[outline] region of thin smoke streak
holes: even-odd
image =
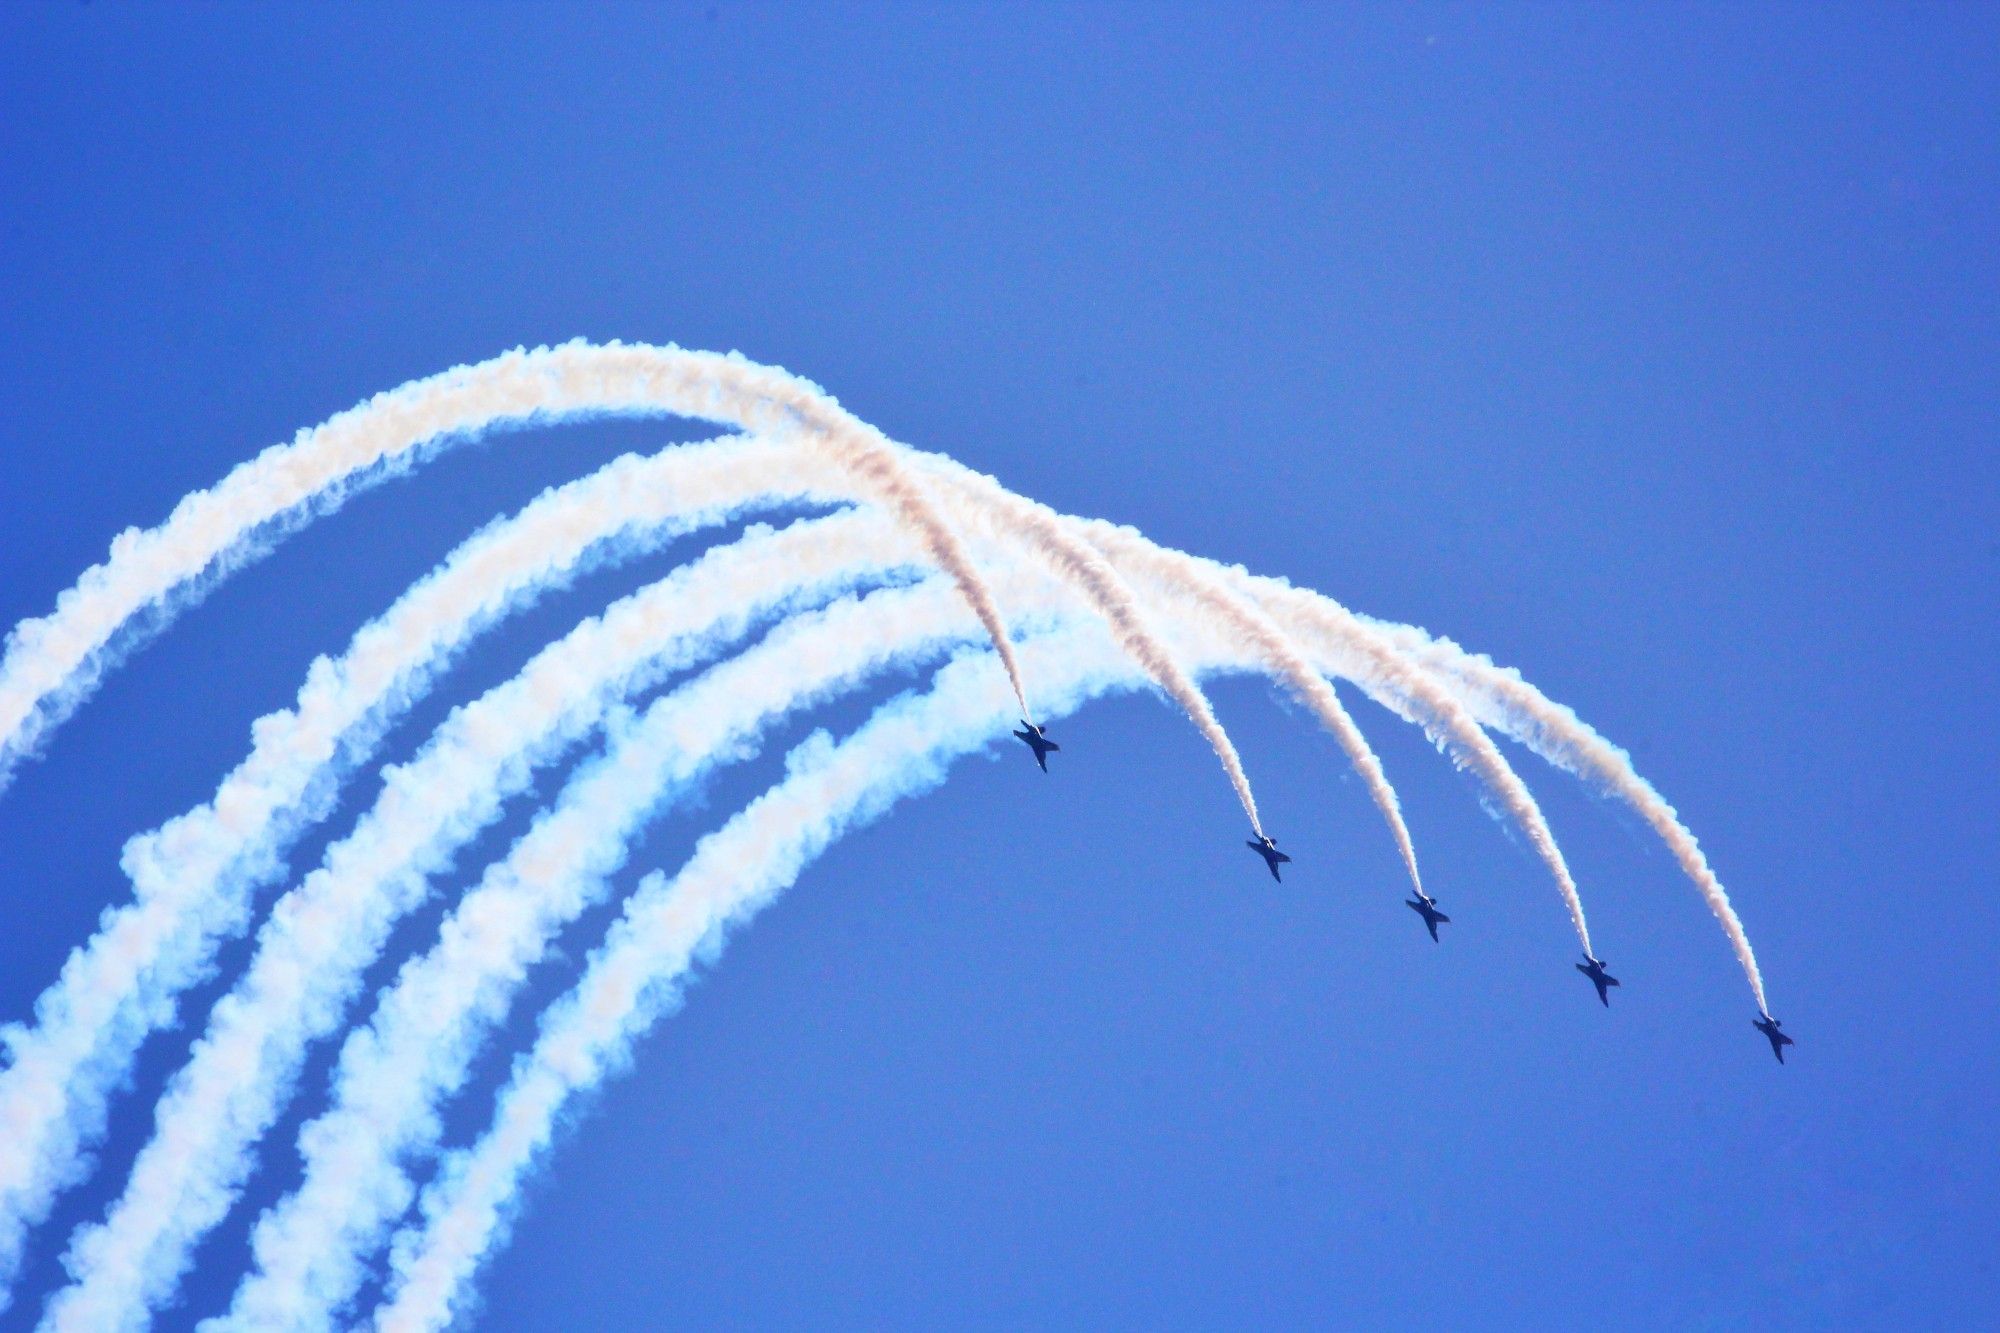
[[[1586,955],[1593,949],[1580,892],[1539,803],[1460,699],[1431,673],[1408,662],[1380,632],[1330,600],[1314,596],[1286,601],[1273,593],[1263,600],[1284,602],[1284,614],[1277,617],[1295,645],[1301,622],[1325,640],[1339,665],[1334,669],[1392,707],[1407,711],[1455,760],[1477,776],[1527,838],[1553,877]],[[1094,520],[1079,525],[1117,554],[1156,569],[1185,590],[1201,586],[1218,593],[1247,577],[1242,572],[1156,546],[1130,530]]]
[[[1517,671],[1412,626],[1368,620],[1405,657],[1450,683],[1486,725],[1521,743],[1555,766],[1598,784],[1625,803],[1655,831],[1721,925],[1762,1013],[1770,1012],[1762,975],[1745,927],[1696,838],[1664,796],[1637,771],[1629,754],[1582,721],[1571,709],[1548,698]]]

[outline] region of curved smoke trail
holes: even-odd
[[[1514,669],[1497,666],[1489,657],[1467,651],[1448,639],[1433,637],[1412,626],[1369,621],[1403,655],[1449,681],[1486,725],[1523,743],[1552,764],[1596,782],[1625,802],[1655,831],[1722,926],[1761,1012],[1770,1012],[1763,979],[1745,927],[1695,837],[1669,802],[1637,772],[1629,755],[1585,723],[1568,707],[1552,701]]]
[[[1594,955],[1580,894],[1555,837],[1534,797],[1459,698],[1442,682],[1398,653],[1389,639],[1329,598],[1299,592],[1272,580],[1256,584],[1262,603],[1297,634],[1301,625],[1324,638],[1341,665],[1337,670],[1388,702],[1400,699],[1455,758],[1478,776],[1524,833],[1554,878],[1585,953]],[[1128,529],[1096,521],[1081,524],[1097,541],[1133,560],[1157,565],[1179,578],[1247,583],[1248,576],[1200,559],[1159,548]]]
[[[724,502],[724,511],[752,500],[779,500],[783,498],[816,498],[823,501],[831,497],[824,494],[801,494],[797,496],[781,496],[767,493],[773,483],[761,479],[782,472],[786,463],[786,451],[740,443],[729,446],[719,458],[706,458],[704,448],[691,448],[678,476],[671,476],[661,459],[622,468],[615,463],[604,480],[621,484],[620,494],[629,494],[637,483],[677,480],[681,483],[674,490],[690,510],[697,510],[705,501],[711,509]],[[421,584],[425,587],[453,585],[459,598],[464,601],[471,594],[464,577],[455,583],[448,575],[462,566],[468,570],[484,570],[489,576],[496,561],[495,546],[508,546],[520,557],[520,544],[526,540],[534,545],[534,537],[546,541],[546,535],[531,524],[518,522],[500,526],[485,539],[468,543],[468,551],[479,557],[448,561],[445,571]],[[562,530],[572,548],[578,548],[599,534],[613,530],[625,518],[621,511],[598,504],[581,504],[567,502],[559,508],[566,521]],[[436,619],[436,606],[430,606],[425,614],[389,614],[369,633],[367,629],[358,639],[361,643],[377,640],[401,640],[407,636],[410,623]],[[40,1181],[49,1181],[61,1175],[54,1169],[73,1162],[77,1140],[83,1135],[70,1135],[67,1141],[53,1145],[48,1157],[54,1160],[54,1168],[36,1172]],[[200,875],[189,876],[183,862],[176,877],[158,877],[185,889],[182,898],[200,904]],[[156,1002],[163,992],[168,996],[177,985],[182,985],[192,969],[185,966],[171,971],[162,979],[155,979],[150,991]],[[145,1025],[140,1025],[132,1040],[122,1044],[124,1060],[104,1061],[104,1078],[95,1083],[108,1083],[130,1059],[130,1052]],[[297,730],[284,727],[259,727],[266,740],[277,736],[291,742]],[[309,750],[301,755],[294,755],[294,765],[302,765],[307,772],[322,756]],[[45,1210],[52,1189],[43,1188],[41,1199],[29,1199],[34,1213]],[[195,948],[213,944],[212,933],[190,945],[181,945],[206,960],[206,954]],[[735,470],[756,476],[756,487],[749,476],[734,477],[734,484],[722,484],[722,478],[728,478],[733,463]],[[146,1004],[135,1005],[141,1013],[162,1013],[159,1003]],[[97,1107],[102,1107],[102,1090],[91,1098],[72,1088],[77,1098],[95,1102]],[[705,476],[709,486],[693,486],[687,472],[694,472],[695,477]],[[167,905],[149,900],[141,908],[156,913]],[[79,1056],[90,1049],[90,1043],[71,1042]],[[63,1125],[67,1122],[53,1115],[44,1115],[44,1123]],[[234,823],[241,826],[244,815],[239,802]],[[366,678],[367,673],[352,673],[357,681],[348,681],[348,686]],[[201,910],[214,918],[217,914],[212,904]],[[803,492],[807,489],[803,479],[793,485]],[[701,514],[681,514],[683,522]],[[232,795],[232,785],[225,784],[224,795]],[[177,903],[185,916],[189,903]],[[243,908],[239,906],[229,914],[237,918]],[[122,959],[128,958],[128,951],[114,951]],[[15,1161],[31,1161],[25,1153]],[[218,798],[218,805],[228,805],[228,801]],[[22,1209],[22,1213],[31,1217],[30,1209]],[[432,637],[439,633],[432,625]],[[575,496],[561,496],[573,501]],[[235,785],[239,792],[243,785]],[[130,940],[130,932],[123,937]],[[33,1140],[24,1138],[24,1144]]]
[[[26,1231],[42,1218],[85,1149],[102,1133],[108,1091],[123,1078],[142,1040],[170,1013],[168,1001],[204,973],[218,939],[241,932],[254,891],[282,871],[281,851],[300,830],[323,817],[337,785],[475,633],[599,559],[632,558],[675,537],[758,508],[843,498],[837,476],[818,478],[798,450],[752,439],[678,447],[651,458],[623,457],[588,478],[549,491],[509,521],[494,524],[467,541],[356,635],[342,657],[316,661],[294,707],[257,720],[252,751],[203,805],[128,843],[122,860],[138,901],[108,913],[96,936],[73,953],[58,980],[37,1001],[35,1026],[9,1025],[1,1035],[12,1058],[0,1082],[0,1267],[0,1287],[17,1270]]]
[[[749,534],[578,628],[507,685],[456,711],[413,761],[393,770],[377,806],[275,910],[250,966],[160,1103],[156,1130],[105,1223],[79,1231],[67,1258],[80,1282],[50,1305],[52,1327],[130,1326],[172,1289],[192,1244],[228,1207],[311,1039],[333,1029],[394,919],[530,774],[602,722],[617,696],[824,598],[933,565],[948,580],[810,611],[765,640],[795,649],[762,704],[773,717],[873,670],[984,632],[1019,711],[1031,720],[1020,657],[1028,657],[1058,714],[1099,689],[1150,681],[1183,708],[1214,748],[1255,831],[1263,832],[1243,766],[1196,680],[1207,669],[1260,669],[1283,681],[1340,742],[1389,826],[1414,884],[1417,857],[1393,789],[1326,676],[1343,676],[1424,731],[1496,795],[1555,875],[1586,951],[1591,949],[1579,894],[1538,806],[1486,733],[1488,727],[1607,787],[1646,817],[1706,897],[1764,1007],[1763,982],[1737,916],[1691,833],[1623,753],[1515,674],[1422,631],[1359,617],[1327,598],[1155,546],[1134,531],[1058,515],[952,463],[897,446],[806,382],[732,355],[579,343],[498,358],[387,393],[238,469],[150,532],[127,532],[46,619],[18,627],[0,660],[0,783],[149,621],[167,619],[214,575],[344,496],[455,440],[506,424],[608,413],[689,415],[729,423],[758,437],[674,452],[709,460],[704,483],[669,496],[634,478],[663,460],[624,460],[478,535],[359,635],[340,664],[316,663],[295,709],[260,722],[252,754],[208,803],[126,848],[138,901],[112,914],[38,1006],[38,1027],[6,1032],[13,1059],[0,1077],[0,1285],[17,1260],[22,1236],[72,1176],[139,1041],[248,914],[251,895],[387,726],[473,632],[600,556],[615,559],[748,509],[862,501],[880,507]],[[391,1216],[367,1211],[414,1191],[399,1159],[426,1150],[437,1101],[457,1084],[453,1065],[558,924],[596,894],[652,799],[609,786],[607,759],[587,766],[405,979],[343,1055],[337,1104],[302,1136],[307,1180],[256,1231],[259,1265],[231,1312],[242,1326],[337,1306]],[[910,700],[883,709],[845,746],[800,758],[792,777],[707,841],[673,887],[650,880],[585,984],[600,988],[608,957],[670,986],[698,952],[846,826],[933,780],[951,753],[1005,728],[1005,695],[960,728]],[[482,1252],[545,1128],[511,1119],[503,1101],[501,1138],[484,1140],[425,1196],[430,1238],[401,1240],[394,1312],[444,1307]],[[921,603],[931,627],[847,642],[823,662],[796,650],[816,626]],[[647,1007],[637,991],[598,1051],[566,1066],[579,1028],[519,1066],[593,1077]],[[1017,654],[995,588],[1027,623],[1094,610],[1109,636],[1079,625]],[[732,742],[675,754],[653,786],[671,788]],[[733,599],[693,591],[731,560],[754,588]],[[760,645],[701,679],[726,681],[768,659]],[[930,700],[946,697],[984,658],[947,668]],[[363,1142],[368,1115],[401,1116],[380,1142]],[[727,862],[748,877],[734,888],[701,878]],[[634,607],[667,586],[688,605]],[[655,704],[654,712],[702,695],[699,681]],[[1024,554],[1057,579],[1038,581],[1010,563]],[[1047,661],[1051,642],[1077,645],[1078,661]],[[620,753],[639,724],[612,713]],[[747,819],[775,841],[738,847]],[[756,711],[746,696],[717,713],[726,720]],[[889,771],[863,774],[864,758],[880,747]],[[964,533],[986,536],[975,567]]]
[[[1413,883],[1421,890],[1414,849],[1395,794],[1373,753],[1317,667],[1299,650],[1296,626],[1275,622],[1269,602],[1283,601],[1282,620],[1299,619],[1335,650],[1339,672],[1388,704],[1409,707],[1435,740],[1478,776],[1524,833],[1554,877],[1586,954],[1593,952],[1580,892],[1538,803],[1462,702],[1438,679],[1402,656],[1378,626],[1315,594],[1283,602],[1288,585],[1251,581],[1247,574],[1156,545],[1133,530],[1099,520],[1065,520],[1079,535],[1101,548],[1115,565],[1129,566],[1167,586],[1176,595],[1182,615],[1204,612],[1258,648],[1266,666],[1285,679],[1341,743],[1391,828]],[[921,455],[919,465],[945,490],[972,498],[973,508],[956,510],[964,523],[976,522],[980,510],[1006,504],[1042,508],[1006,492],[992,479],[941,456]]]
[[[790,885],[809,862],[853,825],[878,817],[897,801],[940,783],[949,761],[1005,734],[1008,700],[987,663],[974,657],[946,666],[929,693],[887,704],[842,745],[811,741],[792,753],[787,777],[698,844],[687,865],[670,881],[655,873],[642,883],[576,987],[545,1014],[533,1049],[517,1062],[488,1130],[471,1149],[450,1158],[422,1200],[423,1223],[392,1246],[392,1289],[374,1324],[383,1333],[415,1333],[449,1324],[467,1282],[503,1228],[524,1173],[548,1147],[559,1113],[571,1098],[623,1064],[632,1041],[678,1001],[677,985],[697,960],[716,958],[729,931]],[[1106,689],[1140,683],[1129,661],[1099,631],[1072,630],[1025,644],[1051,717],[1060,716]]]
[[[885,534],[879,514],[855,511],[749,535],[610,607],[537,655],[516,677],[455,711],[411,761],[386,773],[383,794],[350,834],[328,850],[323,865],[278,901],[244,979],[217,1005],[210,1027],[160,1101],[154,1133],[104,1222],[79,1231],[65,1260],[75,1283],[51,1305],[50,1326],[88,1330],[128,1326],[179,1279],[191,1239],[213,1226],[247,1167],[246,1147],[270,1120],[308,1042],[334,1024],[392,923],[418,903],[456,848],[498,816],[503,799],[526,788],[535,770],[597,723],[614,698],[706,657],[830,578],[880,560]]]
[[[682,415],[800,440],[821,452],[911,528],[935,563],[954,579],[986,629],[1005,667],[1024,718],[1034,717],[1002,616],[965,549],[888,439],[807,381],[739,356],[642,345],[579,342],[515,353],[411,383],[348,411],[239,467],[215,488],[186,497],[160,528],[122,533],[109,556],[60,597],[54,615],[17,625],[0,660],[0,786],[20,759],[87,694],[110,661],[114,638],[144,610],[164,618],[176,610],[171,599],[226,555],[247,560],[260,529],[338,502],[342,487],[409,462],[421,452],[507,424],[608,414]],[[1032,533],[1044,558],[1072,568],[1135,647],[1163,658],[1155,639],[1089,548],[1052,529]],[[1156,680],[1184,706],[1216,748],[1254,824],[1257,820],[1245,777],[1205,701],[1169,662],[1155,661]]]
[[[0,660],[0,788],[23,756],[85,697],[111,660],[115,638],[143,611],[167,619],[178,609],[171,600],[226,556],[238,564],[260,553],[255,540],[272,525],[311,518],[313,506],[334,507],[354,485],[408,465],[421,454],[508,424],[612,414],[671,414],[705,419],[759,433],[795,436],[837,465],[913,529],[934,561],[955,580],[994,641],[1024,714],[1027,696],[1003,620],[971,561],[916,482],[903,471],[886,439],[808,382],[739,356],[642,345],[593,345],[579,340],[560,347],[516,352],[404,385],[353,408],[240,466],[214,488],[187,496],[159,528],[127,531],[114,541],[110,555],[59,597],[54,614],[17,625]]]
[[[927,584],[877,592],[794,618],[765,642],[662,700],[619,734],[605,755],[575,777],[555,803],[454,909],[432,951],[406,965],[365,1028],[357,1028],[340,1055],[332,1108],[299,1132],[304,1182],[260,1220],[251,1238],[255,1268],[217,1326],[245,1329],[324,1327],[364,1278],[362,1265],[415,1194],[399,1159],[425,1151],[440,1129],[434,1104],[464,1083],[470,1060],[556,932],[600,897],[632,834],[719,755],[739,758],[746,734],[887,669],[933,657],[979,633],[948,585]]]
[[[477,1024],[546,941],[546,935],[589,897],[550,866],[539,827],[515,851],[539,865],[533,877],[506,868],[455,912],[443,946],[410,969],[382,1006],[375,1025],[352,1040],[343,1056],[336,1108],[300,1135],[307,1168],[305,1185],[259,1225],[254,1241],[260,1269],[231,1306],[235,1327],[319,1326],[350,1292],[375,1237],[413,1189],[396,1168],[396,1156],[422,1146],[409,1142],[436,1128],[432,1101],[457,1085],[477,1034],[460,1025]],[[566,855],[594,866],[614,857],[629,833],[620,812],[645,810],[654,784],[645,771],[620,760],[616,788],[594,787],[591,798],[562,798],[563,815],[599,829],[595,845],[568,841]],[[791,640],[790,655],[814,662],[842,647],[865,656],[880,652],[884,629],[858,631],[829,617],[812,627],[813,637]],[[1203,626],[1215,640],[1248,639],[1253,658],[1271,670],[1272,645],[1257,635],[1242,635],[1243,617],[1207,617]],[[1191,571],[1180,570],[1174,584],[1183,595],[1194,585]],[[495,941],[500,927],[520,932],[506,948]],[[910,594],[878,594],[884,611]],[[1010,594],[1021,605],[1041,600],[1025,589]],[[929,614],[934,620],[950,608],[932,596]],[[1128,541],[1118,555],[1137,558]],[[1151,573],[1158,574],[1164,557],[1154,557]],[[712,708],[706,701],[692,711],[704,715]],[[498,927],[477,925],[483,915]]]
[[[913,463],[939,483],[942,501],[963,527],[985,530],[996,541],[1004,540],[1006,525],[1018,529],[1030,524],[1055,529],[1093,548],[1097,561],[1117,577],[1128,568],[1166,585],[1174,600],[1173,613],[1180,617],[1205,616],[1215,620],[1215,628],[1253,645],[1267,670],[1285,681],[1299,702],[1313,712],[1340,744],[1388,824],[1411,881],[1422,891],[1415,850],[1396,795],[1378,758],[1322,672],[1306,660],[1294,639],[1254,601],[1186,564],[1174,562],[1152,543],[1125,541],[1111,525],[1081,525],[1040,504],[1008,492],[996,481],[944,458],[913,453]],[[1233,777],[1241,773],[1226,737],[1221,735],[1217,748]],[[1265,833],[1248,798],[1247,781],[1240,790],[1258,837]]]

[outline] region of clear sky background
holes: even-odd
[[[1794,1060],[1774,1065],[1720,931],[1635,818],[1522,755],[1581,881],[1601,951],[1626,983],[1607,1013],[1592,998],[1547,877],[1422,738],[1358,700],[1453,924],[1434,947],[1409,911],[1389,839],[1331,742],[1257,683],[1215,690],[1294,871],[1278,889],[1242,845],[1242,818],[1193,728],[1152,697],[1103,702],[1055,729],[1065,748],[1046,779],[1013,744],[838,848],[749,930],[574,1129],[484,1286],[490,1327],[1294,1326],[1969,1327],[2000,1309],[1995,976],[1996,596],[2000,580],[2000,21],[1990,7],[873,8],[836,13],[724,1],[639,7],[6,7],[0,49],[0,622],[41,613],[123,526],[148,523],[258,449],[397,382],[515,346],[585,335],[736,349],[818,379],[865,419],[1068,511],[1105,516],[1492,651],[1627,747],[1703,839],[1756,940]],[[19,1019],[123,885],[118,846],[206,795],[305,671],[482,521],[617,455],[697,432],[626,422],[507,436],[366,494],[238,578],[122,670],[0,802],[0,1017]],[[390,740],[389,759],[572,623],[689,554],[689,548],[580,583],[491,637]],[[192,1033],[153,1042],[94,1176],[40,1233],[15,1318],[33,1314],[72,1227],[102,1214]],[[777,749],[653,831],[627,877],[664,865],[774,776]],[[243,1265],[250,1209],[205,1244],[173,1328],[221,1309]],[[254,1187],[259,1206],[295,1182],[298,1115],[325,1104],[323,1050]],[[608,920],[584,921],[534,993],[553,996]],[[485,1122],[499,1056],[452,1118],[455,1143]],[[525,825],[527,805],[465,857],[460,884]],[[894,682],[817,720],[851,726]],[[344,830],[375,789],[371,772],[328,827]],[[396,937],[405,951],[435,932],[435,910]]]

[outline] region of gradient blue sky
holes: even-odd
[[[0,41],[0,622],[39,613],[109,542],[256,450],[381,388],[510,346],[586,334],[736,349],[814,377],[895,437],[950,453],[1045,501],[1302,582],[1495,653],[1626,745],[1703,838],[1747,920],[1797,1052],[1775,1067],[1719,931],[1635,819],[1523,757],[1581,879],[1602,951],[1627,984],[1607,1014],[1570,969],[1574,942],[1547,880],[1442,759],[1384,713],[1360,713],[1401,790],[1432,885],[1457,922],[1434,948],[1405,908],[1392,848],[1331,743],[1259,685],[1215,692],[1296,871],[1280,891],[1241,847],[1241,816],[1191,727],[1147,697],[1100,704],[1065,725],[1055,777],[1010,750],[841,846],[749,931],[575,1129],[485,1286],[490,1327],[1288,1326],[1969,1327],[2000,1309],[1995,973],[1996,575],[2000,575],[2000,19],[1990,7],[874,8],[841,12],[718,2],[630,7],[6,7]],[[122,884],[121,840],[202,798],[305,671],[482,520],[673,428],[628,423],[510,436],[365,495],[232,583],[123,670],[0,802],[0,1017],[19,1018]],[[671,562],[591,578],[485,642],[389,745],[407,754],[452,702],[505,677],[540,643]],[[96,1173],[41,1234],[18,1319],[57,1278],[61,1239],[105,1206],[191,1033],[153,1043]],[[651,835],[633,869],[665,864],[772,776],[764,761]],[[248,1209],[211,1240],[170,1328],[218,1310],[243,1265]],[[258,1203],[295,1181],[294,1113],[268,1153]],[[535,991],[550,996],[605,924],[598,914]],[[452,1122],[460,1142],[484,1117],[499,1058]],[[467,875],[520,828],[526,809],[467,857]],[[300,1109],[324,1104],[322,1051]]]

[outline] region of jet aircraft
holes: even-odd
[[[1780,1064],[1784,1064],[1783,1047],[1794,1044],[1795,1040],[1781,1031],[1782,1023],[1766,1013],[1760,1012],[1760,1018],[1752,1023],[1769,1041],[1774,1055]]]
[[[1274,840],[1267,835],[1259,835],[1255,840],[1247,841],[1245,845],[1259,854],[1264,860],[1274,880],[1282,882],[1278,867],[1282,863],[1288,863],[1293,859],[1277,849]]]
[[[1059,751],[1060,747],[1054,742],[1047,739],[1044,728],[1023,719],[1023,729],[1016,729],[1012,734],[1025,743],[1033,752],[1036,761],[1044,773],[1048,772],[1046,759],[1049,752]]]
[[[1592,981],[1603,1005],[1608,1008],[1608,988],[1621,985],[1618,979],[1609,975],[1602,960],[1586,953],[1587,964],[1575,964],[1576,968]]]
[[[1417,897],[1406,901],[1406,905],[1421,916],[1434,942],[1439,940],[1437,926],[1442,923],[1450,923],[1450,917],[1438,910],[1437,900],[1420,889],[1416,889]]]

